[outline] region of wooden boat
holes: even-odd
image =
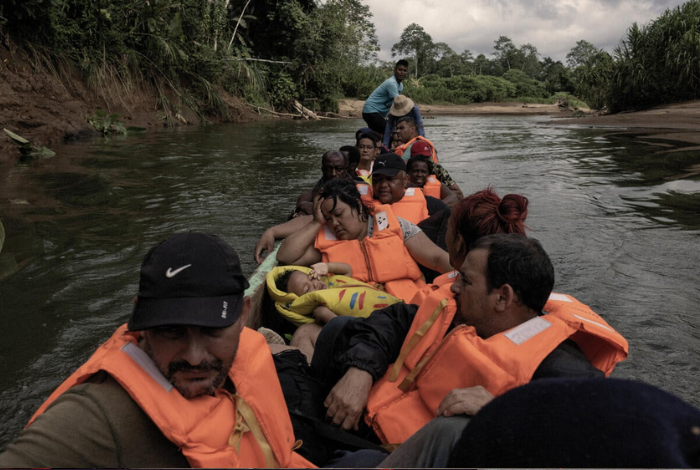
[[[264,324],[263,320],[266,315],[264,314],[265,310],[270,304],[269,298],[266,287],[266,276],[269,271],[277,265],[277,261],[276,254],[282,242],[277,242],[274,248],[254,271],[249,278],[249,287],[245,292],[245,296],[250,296],[252,301],[252,307],[247,322],[246,326],[256,330]]]

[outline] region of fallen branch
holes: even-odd
[[[312,111],[307,108],[306,108],[297,101],[295,100],[293,104],[294,108],[301,113],[302,116],[316,120],[320,119],[318,115],[317,115]]]
[[[247,103],[243,103],[247,106],[254,109],[260,114],[260,111],[264,111],[273,115],[280,116],[290,117],[294,117],[296,118],[300,117],[298,114],[282,113],[271,110],[258,106]]]

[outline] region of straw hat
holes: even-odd
[[[389,114],[399,117],[408,114],[412,109],[415,106],[413,101],[409,98],[403,95],[397,95],[390,109]]]

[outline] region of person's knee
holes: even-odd
[[[427,433],[434,436],[438,440],[450,441],[455,442],[460,438],[469,421],[470,417],[466,415],[457,415],[453,416],[447,417],[442,416],[434,418],[422,428]]]
[[[297,347],[301,344],[307,344],[310,342],[312,345],[315,344],[322,327],[315,323],[310,323],[299,326],[294,333],[290,341],[290,346],[297,346]]]

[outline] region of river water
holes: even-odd
[[[8,235],[0,257],[0,450],[4,449],[50,392],[129,316],[131,300],[137,289],[140,260],[152,245],[176,232],[190,229],[217,233],[237,248],[247,275],[256,267],[251,252],[262,230],[285,219],[299,194],[320,176],[320,156],[325,150],[353,143],[354,131],[363,124],[358,120],[312,122],[271,122],[176,129],[62,145],[54,158],[32,163],[0,163],[0,216]],[[551,255],[557,273],[556,291],[568,293],[587,303],[630,341],[630,358],[617,367],[612,376],[647,381],[700,406],[700,294],[698,270],[700,233],[700,177],[676,178],[700,161],[700,152],[679,144],[656,146],[630,135],[608,135],[602,130],[551,127],[543,117],[439,117],[426,120],[426,134],[438,145],[440,159],[467,195],[490,184],[502,195],[517,191],[531,200],[527,225]]]

